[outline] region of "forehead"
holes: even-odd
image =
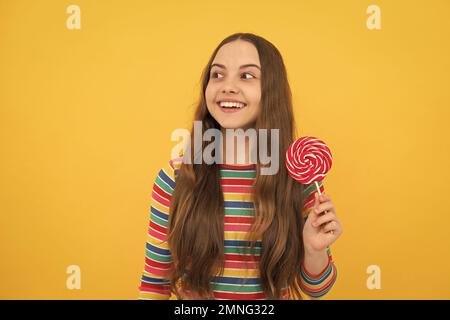
[[[252,63],[260,65],[260,62],[258,52],[255,46],[251,43],[247,41],[240,40],[236,40],[226,44],[221,47],[218,51],[213,62],[214,63],[224,64],[228,68],[238,67],[243,64],[247,64]]]

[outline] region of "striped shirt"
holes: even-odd
[[[256,170],[255,165],[236,165],[220,164],[221,184],[224,200],[224,273],[213,278],[211,285],[215,299],[249,300],[256,299],[265,299],[265,294],[260,285],[258,262],[261,250],[261,240],[257,241],[254,250],[255,261],[250,253],[250,244],[247,237],[254,217],[253,186],[256,176]],[[166,276],[170,267],[172,258],[167,241],[169,212],[170,203],[175,186],[177,173],[181,165],[182,157],[170,161],[159,171],[153,186],[150,210],[150,219],[147,235],[145,264],[139,287],[139,299],[176,299],[175,295],[170,292],[169,281]],[[306,270],[302,264],[300,270],[300,285],[302,292],[313,298],[318,298],[326,294],[331,288],[336,280],[337,272],[331,254],[330,248],[327,247],[328,263],[325,269],[319,274],[313,275]],[[304,186],[304,192],[305,220],[313,207],[315,184]],[[284,299],[292,299],[289,288],[283,288],[282,293]],[[324,189],[320,181],[319,185],[322,193]]]

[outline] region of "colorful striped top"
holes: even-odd
[[[258,262],[251,259],[250,252],[250,243],[246,241],[254,215],[253,186],[256,176],[256,170],[255,165],[236,165],[220,164],[221,184],[224,197],[224,271],[223,275],[216,276],[211,283],[215,299],[247,300],[258,299],[265,299],[265,294],[260,285]],[[176,176],[181,164],[182,157],[172,160],[160,170],[153,185],[150,210],[150,218],[147,235],[145,264],[139,287],[139,299],[176,299],[175,295],[170,293],[169,282],[165,276],[170,268],[172,260],[170,249],[167,242],[169,211],[170,203],[176,183]],[[328,265],[320,274],[312,275],[301,264],[300,285],[302,292],[313,298],[318,298],[326,294],[331,288],[336,280],[337,272],[328,246]],[[313,207],[315,184],[304,187],[305,211],[305,219]],[[283,288],[283,299],[293,299],[288,288]],[[261,241],[256,241],[256,260],[260,256],[261,246]],[[321,182],[319,187],[323,192],[323,186]]]

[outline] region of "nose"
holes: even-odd
[[[239,89],[233,80],[234,79],[229,79],[229,80],[225,82],[223,87],[222,89],[222,93],[230,92],[231,93],[238,93],[239,91]]]

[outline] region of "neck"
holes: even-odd
[[[254,150],[255,146],[255,142],[251,139],[245,136],[245,130],[242,130],[243,132],[232,130],[228,131],[222,127],[223,142],[222,163],[233,165],[247,165],[252,164],[250,155],[252,150]]]

